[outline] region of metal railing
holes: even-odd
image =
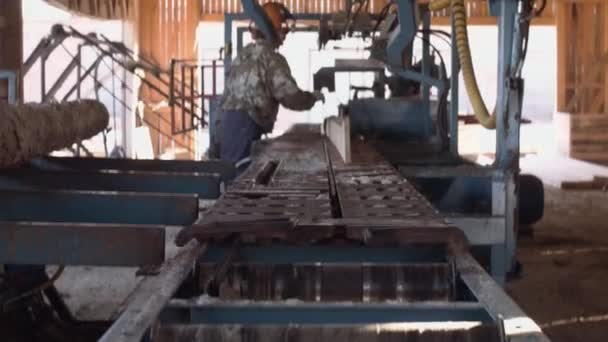
[[[98,101],[103,94],[111,97],[111,104],[106,104],[113,117],[113,127],[117,127],[118,112],[130,112],[134,109],[126,100],[134,95],[134,90],[122,75],[129,75],[136,78],[156,96],[161,99],[156,103],[142,102],[146,111],[158,119],[157,124],[142,115],[142,122],[162,138],[167,138],[190,153],[194,152],[188,143],[192,137],[185,134],[206,124],[205,116],[209,112],[205,109],[206,99],[217,94],[217,77],[213,77],[210,93],[205,93],[204,74],[209,70],[217,76],[218,61],[213,60],[209,66],[200,61],[171,61],[169,70],[163,68],[128,48],[121,42],[112,41],[103,35],[94,33],[84,34],[72,27],[57,24],[53,26],[50,34],[43,38],[23,64],[23,76],[27,75],[36,63],[40,63],[40,97],[42,102],[63,101],[82,98],[82,85],[86,80],[93,79],[93,90]],[[49,57],[59,48],[63,49],[71,59],[51,85],[47,87]],[[172,117],[168,118],[158,110],[158,103],[169,103]],[[83,57],[86,48],[95,53],[95,59],[86,65]],[[111,87],[104,83],[105,79],[101,79],[102,67],[108,70],[111,78]],[[71,49],[66,46],[66,41],[77,41],[77,47]],[[182,134],[184,143],[175,138]],[[172,126],[170,133],[162,127]],[[137,70],[143,70],[147,75],[143,76]],[[68,89],[60,96],[60,89]],[[195,81],[198,75],[201,82]]]
[[[173,134],[181,134],[207,125],[209,109],[209,100],[218,96],[218,83],[219,77],[222,77],[223,73],[218,73],[218,69],[223,69],[223,58],[220,53],[219,59],[205,60],[197,60],[175,59],[171,60],[170,67],[170,92],[169,104],[171,108],[171,125]],[[205,81],[208,75],[211,79],[210,84]]]

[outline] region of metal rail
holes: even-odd
[[[199,198],[218,198],[223,182],[229,182],[235,174],[234,166],[220,162],[209,162],[140,161],[107,159],[75,158],[49,158],[35,160],[21,168],[2,171],[3,186],[0,190],[0,204],[4,209],[0,215],[0,262],[18,276],[33,279],[33,286],[39,281],[50,282],[44,272],[44,265],[137,266],[149,269],[151,265],[172,265],[172,261],[165,262],[165,226],[187,226],[194,223],[200,215]],[[201,251],[197,246],[190,254],[190,262],[181,263],[180,271],[171,270],[166,278],[162,278],[165,268],[160,268],[160,277],[147,276],[138,288],[154,287],[156,297],[145,296],[139,297],[156,305],[165,306],[158,300],[159,292],[155,286],[164,279],[177,287],[192,268]],[[50,312],[55,311],[66,327],[83,327],[83,322],[75,321],[51,282],[44,287],[44,294],[51,303]],[[27,288],[31,293],[18,304],[28,306],[41,292]],[[88,189],[83,191],[66,190],[80,188]],[[173,290],[165,295],[170,299]]]
[[[260,336],[274,336],[296,323],[300,336],[306,336],[308,330],[317,327],[329,334],[336,325],[353,332],[361,324],[414,323],[453,321],[469,321],[483,327],[483,334],[460,332],[473,340],[498,341],[504,335],[507,341],[548,341],[534,322],[528,318],[468,252],[460,231],[449,225],[411,185],[367,144],[358,142],[353,145],[353,164],[344,164],[332,145],[325,145],[320,135],[288,133],[257,150],[252,166],[245,172],[199,222],[182,231],[186,239],[195,237],[207,247],[198,257],[201,285],[208,283],[208,278],[221,283],[225,277],[236,279],[249,268],[251,278],[239,293],[254,296],[216,299],[206,297],[202,302],[162,299],[168,305],[163,308],[146,309],[122,316],[105,339],[118,338],[122,341],[135,341],[156,321],[155,329],[149,337],[153,340],[179,336],[221,336],[223,325],[238,326]],[[412,285],[443,279],[441,287],[426,286],[425,290],[442,297],[447,285],[450,300],[434,303],[417,302],[403,303],[364,302],[376,297],[368,289],[378,289],[369,282],[380,275],[379,270],[397,266],[402,271],[395,273],[393,283],[402,285],[388,291],[399,298],[426,298],[426,291],[398,295],[400,288],[413,290]],[[341,219],[332,217],[330,208],[328,164],[335,176],[335,184],[343,211]],[[268,161],[276,161],[276,167],[265,183],[254,182],[267,169]],[[277,226],[247,224],[275,217],[279,220],[290,219]],[[223,276],[214,279],[214,265],[223,264]],[[324,190],[298,192],[297,188],[311,188],[325,184]],[[234,252],[233,242],[235,232],[243,241]],[[289,284],[297,284],[302,292],[287,292]],[[351,243],[332,244],[333,239],[345,239]],[[283,301],[296,295],[302,302]],[[331,302],[332,298],[350,303]],[[285,285],[273,288],[277,281]],[[275,334],[269,332],[267,327],[273,327]],[[128,305],[138,307],[135,300]],[[242,301],[256,298],[263,301]],[[145,290],[153,293],[158,288]],[[262,293],[252,292],[257,287]],[[299,169],[305,159],[306,166]],[[405,270],[418,270],[410,274]],[[340,291],[327,291],[337,287]],[[292,192],[276,192],[282,189]]]

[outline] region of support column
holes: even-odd
[[[21,73],[21,68],[23,61],[23,31],[22,8],[21,0],[2,0],[0,3],[0,70],[14,71],[17,75],[17,86],[16,97],[19,102],[22,98]],[[8,83],[4,80],[0,80],[0,100],[5,101],[8,97]]]
[[[134,41],[139,54],[156,63],[164,70],[169,70],[171,59],[193,59],[197,57],[196,48],[196,36],[200,15],[200,1],[196,0],[136,0],[134,4],[135,8],[132,19]],[[143,116],[148,126],[153,125],[159,132],[153,128],[150,129],[155,154],[161,154],[174,145],[183,145],[194,150],[195,146],[193,132],[172,137],[171,120],[171,111],[166,100],[147,87],[143,85],[139,91],[139,101],[145,103]]]

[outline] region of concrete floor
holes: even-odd
[[[79,320],[92,321],[97,321],[114,319],[120,314],[127,298],[141,280],[141,277],[136,277],[137,268],[95,267],[67,267],[62,275],[56,282],[56,286],[73,313]],[[170,258],[178,253],[179,248],[175,246],[174,239],[180,229],[179,227],[166,227],[166,258]],[[47,267],[47,273],[53,273],[53,267]]]
[[[520,237],[519,260],[524,265],[522,278],[510,282],[507,286],[508,292],[543,329],[553,342],[579,341],[594,342],[603,342],[608,340],[608,273],[608,193],[600,192],[582,192],[564,191],[551,187],[546,187],[546,209],[544,219],[535,226],[533,237]]]

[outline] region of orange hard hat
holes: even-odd
[[[276,2],[268,2],[262,6],[266,14],[270,20],[277,34],[286,33],[283,28],[283,24],[284,24],[289,20],[296,20],[293,16],[289,11],[283,4]]]

